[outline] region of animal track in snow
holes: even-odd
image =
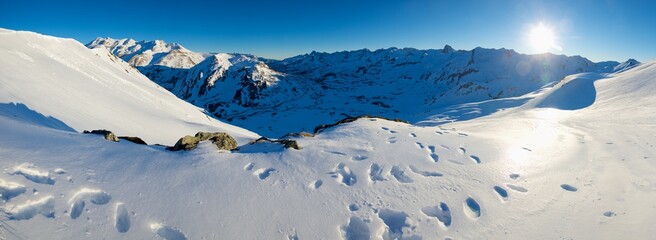
[[[506,190],[499,186],[494,186],[493,188],[496,193],[504,200],[508,198],[508,192]]]
[[[462,133],[458,133],[459,136],[468,136],[468,134]]]
[[[412,183],[413,181],[412,179],[405,174],[405,170],[400,167],[401,166],[395,165],[391,168],[390,173],[395,179],[401,183]]]
[[[131,223],[130,222],[130,217],[128,213],[127,209],[123,203],[119,203],[116,205],[115,214],[115,226],[118,232],[124,233],[128,231],[130,227]]]
[[[367,156],[359,155],[355,155],[357,156],[353,156],[351,159],[354,161],[362,161],[368,159],[368,157]]]
[[[459,147],[458,150],[459,153],[463,155],[466,154],[466,149],[463,147]]]
[[[396,137],[391,137],[387,139],[387,142],[391,144],[395,143],[397,142]]]
[[[386,131],[389,131],[389,128],[385,127],[382,127],[380,128]]]
[[[381,181],[385,181],[386,179],[384,178],[382,174],[383,172],[383,167],[375,163],[373,163],[370,168],[369,171],[369,177],[372,182]]]
[[[357,217],[353,216],[349,220],[348,224],[341,227],[343,239],[346,240],[367,240],[371,238],[371,233],[366,223],[361,219]]]
[[[602,214],[606,217],[610,217],[608,218],[616,216],[617,214],[611,211],[607,211]]]
[[[10,199],[22,194],[26,191],[26,187],[23,185],[18,183],[7,181],[0,179],[0,198],[6,201],[10,200]]]
[[[479,157],[474,155],[471,155],[470,158],[471,159],[476,163],[479,164],[481,163],[481,161]]]
[[[450,150],[450,147],[449,147],[445,145],[440,144],[439,146],[446,150]]]
[[[357,211],[359,210],[359,206],[357,204],[353,203],[354,204],[350,204],[348,207],[349,211]]]
[[[439,202],[441,203],[437,206],[431,207],[425,207],[420,210],[426,215],[430,217],[435,217],[446,229],[450,226],[452,221],[451,214],[450,210],[447,204],[443,202]]]
[[[525,188],[517,185],[510,184],[506,184],[507,187],[515,191],[521,192],[524,193],[528,192],[528,189]]]
[[[308,185],[312,189],[317,189],[322,186],[323,182],[320,178],[319,180],[314,181]]]
[[[248,164],[244,166],[244,170],[247,171],[251,171],[254,167],[254,163],[251,162],[249,163]]]
[[[50,176],[50,173],[46,171],[41,171],[35,168],[36,167],[32,164],[25,163],[14,167],[14,172],[12,173],[24,176],[27,179],[33,182],[37,183],[53,185],[55,184],[54,178]]]
[[[463,165],[465,164],[461,162],[456,160],[450,159],[448,161],[455,164],[459,165]]]
[[[561,184],[560,187],[565,190],[567,191],[576,192],[578,189],[575,187],[571,185],[567,184]]]
[[[23,204],[9,207],[5,207],[3,210],[8,216],[9,220],[25,220],[33,218],[35,216],[40,214],[46,217],[51,218],[55,218],[55,198],[52,196],[46,196],[35,201],[29,200]]]
[[[378,214],[379,217],[383,222],[386,226],[386,235],[388,236],[383,236],[383,239],[404,239],[403,236],[404,233],[403,228],[413,228],[408,222],[408,215],[404,212],[397,212],[392,210],[386,209],[382,209]]]
[[[160,223],[155,223],[157,224],[151,224],[150,229],[156,234],[162,238],[166,240],[185,240],[188,238],[180,231]]]
[[[413,165],[409,165],[409,167],[411,170],[413,172],[417,174],[421,175],[425,177],[440,177],[444,175],[438,172],[425,171],[421,170],[414,166]]]
[[[508,175],[510,176],[509,177],[512,179],[516,179],[520,177],[520,174],[512,173]]]
[[[260,180],[264,180],[269,177],[271,173],[276,171],[276,169],[272,168],[260,168],[253,172],[253,175],[257,176]]]
[[[416,139],[417,135],[415,133],[412,133],[408,134],[412,137],[415,137]]]
[[[357,177],[351,171],[344,163],[339,163],[333,172],[331,172],[332,176],[333,177],[337,179],[337,181],[347,186],[353,186],[357,181]]]
[[[102,190],[96,189],[83,188],[78,191],[69,199],[69,203],[71,203],[70,211],[70,215],[72,219],[78,218],[83,212],[85,208],[87,200],[94,204],[98,205],[102,205],[107,203],[111,200],[111,196]]]
[[[424,149],[425,148],[423,144],[419,142],[417,142],[415,143],[418,148],[420,149]]]
[[[438,162],[439,161],[439,157],[436,153],[436,147],[431,145],[430,147],[429,145],[427,149],[429,150],[429,156],[434,162]]]
[[[481,215],[481,208],[479,204],[472,198],[468,197],[464,203],[463,206],[465,214],[472,219],[478,219]]]

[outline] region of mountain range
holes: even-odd
[[[581,56],[568,56],[548,54],[528,55],[518,53],[512,50],[476,48],[469,51],[455,50],[448,45],[439,50],[397,49],[362,50],[327,53],[314,52],[281,60],[266,59],[246,54],[209,54],[201,61],[203,55],[191,52],[178,44],[168,44],[160,40],[147,42],[128,39],[97,38],[86,46],[90,48],[104,47],[136,68],[149,78],[182,99],[204,109],[215,117],[270,137],[279,137],[291,132],[310,131],[318,125],[332,123],[346,117],[367,114],[402,119],[415,123],[444,112],[446,107],[465,103],[520,96],[537,90],[544,86],[551,85],[572,74],[586,72],[609,73],[632,67],[640,63],[632,59],[623,63],[610,61],[595,63]],[[463,116],[445,116],[443,121],[459,120]],[[274,122],[275,127],[261,124]]]

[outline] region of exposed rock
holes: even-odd
[[[218,149],[225,150],[233,150],[237,148],[237,143],[235,139],[229,135],[225,133],[214,133],[214,135],[208,139],[218,147]]]
[[[172,151],[187,150],[191,150],[196,148],[199,142],[209,140],[221,150],[233,150],[237,148],[237,143],[235,139],[226,133],[220,132],[213,133],[207,132],[198,132],[195,136],[191,136],[187,135],[180,139],[176,143],[173,147],[168,147],[167,149]]]
[[[274,140],[269,139],[265,137],[260,137],[262,138],[257,139],[250,143],[251,144],[262,143],[264,142],[277,143],[282,145],[286,148],[292,148],[298,150],[302,149],[301,148],[295,140],[284,139]]]
[[[314,134],[306,132],[300,132],[298,133],[289,133],[284,135],[284,136],[280,138],[283,139],[291,137],[314,137]]]
[[[116,135],[112,132],[104,129],[99,129],[101,130],[97,130],[87,131],[88,130],[83,131],[83,133],[88,134],[92,134],[103,135],[105,139],[109,141],[118,142],[119,140]]]
[[[186,151],[196,148],[198,143],[200,142],[199,138],[187,135],[179,139],[173,147],[169,147],[166,149],[173,151],[188,150]]]
[[[352,117],[347,117],[333,124],[325,124],[317,126],[314,130],[315,135],[325,129],[337,126],[346,123],[353,122],[361,118],[375,118],[382,119],[390,121],[406,123],[410,123],[407,121],[396,118],[397,119],[391,119],[379,116],[363,115],[360,116]]]
[[[124,136],[120,136],[117,138],[122,139],[138,144],[147,145],[147,143],[145,141],[138,137]]]

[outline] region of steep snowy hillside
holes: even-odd
[[[216,54],[188,70],[159,66],[148,66],[139,68],[145,75],[181,98],[207,110],[215,116],[269,137],[278,137],[290,132],[309,131],[319,124],[331,123],[348,116],[354,116],[366,114],[405,119],[412,122],[420,122],[430,116],[444,112],[446,107],[471,102],[521,96],[553,83],[570,74],[585,72],[613,72],[637,64],[627,62],[626,66],[613,62],[594,63],[580,56],[570,57],[550,54],[532,55],[519,54],[512,50],[476,48],[470,51],[455,50],[448,45],[440,50],[399,49],[393,48],[373,51],[365,50],[325,53],[314,52],[280,61],[263,59],[241,54]],[[264,123],[275,122],[275,127]]]
[[[151,81],[129,65],[102,48],[90,50],[74,40],[50,37],[28,32],[20,32],[8,30],[0,30],[0,109],[4,110],[2,115],[21,117],[24,121],[39,122],[44,125],[62,129],[77,131],[99,129],[109,129],[120,135],[140,136],[149,143],[172,144],[184,135],[193,134],[200,130],[215,131],[225,131],[234,135],[240,142],[244,143],[258,137],[254,133],[216,120],[204,114],[202,110],[179,99],[169,92]]]
[[[506,110],[486,117],[434,127],[425,127],[376,119],[363,119],[324,130],[313,137],[295,138],[303,148],[295,150],[268,143],[242,146],[237,152],[217,152],[212,144],[202,144],[198,149],[187,152],[168,152],[160,147],[108,142],[97,137],[36,126],[11,117],[0,116],[0,166],[6,170],[0,177],[0,190],[3,198],[1,236],[13,239],[303,239],[652,239],[656,201],[655,127],[650,120],[656,119],[656,63],[651,62],[614,75],[584,74],[572,76],[556,86],[532,94],[525,106]],[[570,105],[583,97],[586,104]]]

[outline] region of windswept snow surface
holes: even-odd
[[[510,109],[482,118],[436,126],[417,126],[377,119],[363,119],[328,129],[313,137],[296,139],[302,150],[286,149],[267,143],[243,146],[241,151],[217,152],[213,144],[201,143],[198,149],[186,152],[170,152],[156,146],[137,145],[127,142],[112,143],[96,137],[35,125],[10,116],[0,115],[0,167],[8,170],[0,178],[14,186],[25,185],[27,192],[14,191],[3,207],[2,235],[10,239],[284,239],[630,239],[652,239],[656,207],[656,127],[652,121],[656,116],[656,63],[646,63],[618,74],[600,75],[595,80],[589,75],[577,75],[553,87],[531,95],[523,107]],[[580,108],[559,108],[560,104],[540,105],[545,102],[574,101],[578,95],[560,94],[569,87],[594,88],[594,102]],[[33,182],[11,171],[18,166],[29,166],[42,172],[66,169],[65,173],[49,175],[56,181],[52,185]],[[566,84],[580,78],[592,84]]]
[[[216,120],[206,115],[203,110],[179,99],[144,76],[135,69],[111,54],[104,47],[90,50],[74,40],[51,37],[29,32],[2,30],[0,36],[0,115],[19,118],[24,121],[52,127],[57,129],[78,131],[98,129],[108,129],[119,135],[139,136],[147,142],[172,145],[182,136],[200,131],[220,131],[227,132],[236,138],[242,144],[257,138],[257,134]]]

